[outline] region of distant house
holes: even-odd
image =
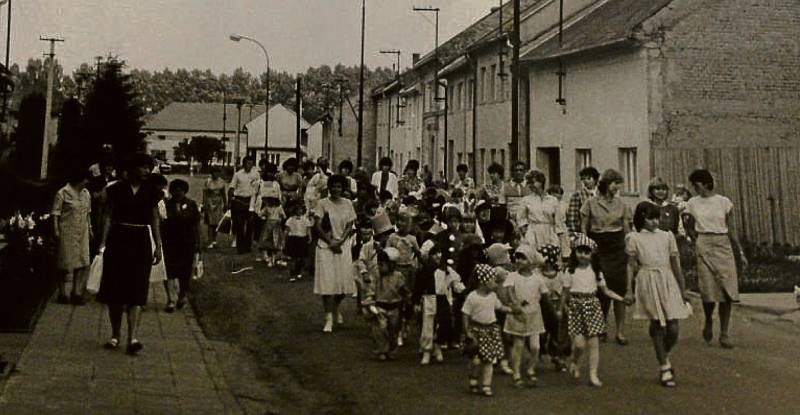
[[[239,140],[239,155],[243,158],[248,147],[247,143],[248,137],[246,124],[264,113],[264,105],[241,105],[241,114],[237,109],[237,105],[232,103],[193,103],[173,102],[150,119],[141,130],[145,133],[148,151],[153,157],[169,162],[175,162],[174,150],[183,140],[190,139],[195,136],[208,136],[218,138],[223,141],[225,148],[224,156],[213,160],[215,164],[233,165],[234,161],[237,131],[237,119],[241,116]]]
[[[269,114],[269,146],[267,160],[278,165],[288,158],[296,156],[296,127],[297,117],[295,112],[281,104],[272,105]],[[264,147],[265,139],[264,134],[266,114],[261,114],[247,123],[245,127],[248,132],[248,153],[255,156],[258,161],[264,157]],[[301,134],[301,150],[304,154],[309,155],[308,147],[310,140],[308,133],[311,126],[306,120],[301,118],[300,122]],[[316,145],[321,148],[321,136],[315,140],[320,144]]]

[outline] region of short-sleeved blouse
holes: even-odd
[[[586,267],[584,268],[578,268],[572,273],[566,273],[562,281],[565,288],[568,288],[571,293],[589,294],[597,291],[598,287],[606,286],[606,283],[602,273],[596,274],[594,270],[590,267]]]
[[[588,199],[581,208],[581,217],[589,217],[589,233],[604,233],[619,232],[624,230],[624,223],[630,223],[632,216],[630,208],[618,197],[609,200],[602,196],[598,196]]]
[[[559,234],[566,232],[564,215],[559,203],[555,197],[548,195],[540,196],[532,193],[522,198],[519,211],[520,215],[520,224],[544,224],[553,225],[556,233]]]
[[[495,310],[500,309],[502,305],[501,301],[494,292],[490,292],[487,296],[480,295],[477,291],[472,291],[467,297],[461,311],[463,314],[468,315],[471,320],[477,323],[486,325],[496,323],[496,315]]]
[[[145,183],[140,185],[138,191],[134,194],[129,182],[125,181],[119,181],[107,187],[107,202],[111,204],[112,208],[112,212],[111,223],[122,223],[142,225],[151,225],[153,216],[153,210],[164,195],[161,191],[154,187]]]
[[[727,197],[719,195],[714,195],[709,197],[693,196],[687,203],[686,212],[694,218],[695,224],[695,230],[699,233],[707,233],[724,234],[728,233],[727,216],[733,207],[733,204]]]
[[[324,198],[319,201],[315,209],[315,214],[319,217],[323,219],[327,213],[331,226],[331,235],[333,239],[338,239],[342,238],[349,227],[353,225],[356,219],[356,214],[351,201],[340,197],[335,203],[329,198]],[[327,247],[327,244],[320,238],[318,242],[320,247]]]
[[[286,172],[282,172],[277,175],[276,179],[280,185],[281,190],[285,192],[293,192],[297,191],[302,187],[303,183],[303,179],[301,175],[297,172],[292,173],[290,174]]]
[[[626,251],[628,255],[636,257],[639,266],[657,268],[670,267],[670,257],[679,255],[676,241],[674,235],[670,232],[664,231],[659,228],[653,231],[644,230],[630,234],[626,241]]]

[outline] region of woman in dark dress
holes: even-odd
[[[170,198],[166,203],[166,217],[161,225],[161,231],[164,250],[164,259],[168,281],[164,282],[168,302],[165,311],[169,313],[173,312],[176,306],[180,311],[185,305],[194,266],[195,254],[200,253],[200,237],[199,233],[200,217],[199,210],[196,202],[186,197],[189,190],[189,185],[185,180],[175,179],[169,185]],[[179,290],[174,287],[177,280],[179,286]],[[177,290],[177,303],[173,300]]]
[[[113,335],[104,347],[111,349],[117,349],[121,335],[122,312],[127,312],[128,328],[128,338],[127,353],[134,354],[143,348],[142,343],[136,338],[141,307],[147,303],[151,267],[161,260],[160,218],[157,205],[164,194],[148,184],[146,179],[152,167],[152,160],[146,154],[135,154],[125,164],[126,177],[107,187],[106,205],[104,210],[103,229],[99,250],[103,255],[103,274],[97,300],[109,306],[109,316]]]
[[[672,233],[677,238],[680,221],[680,213],[678,208],[674,203],[670,203],[669,198],[669,188],[666,182],[661,177],[654,177],[651,181],[648,187],[648,198],[650,202],[658,207],[660,212],[659,229]]]

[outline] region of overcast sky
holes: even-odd
[[[69,72],[83,62],[91,62],[96,55],[117,54],[128,62],[130,67],[157,70],[165,68],[210,69],[215,72],[229,72],[240,66],[254,73],[264,71],[263,53],[253,44],[231,42],[227,36],[233,32],[252,36],[264,43],[269,52],[273,69],[302,73],[309,66],[340,63],[354,65],[359,63],[360,31],[360,0],[13,0],[11,62],[23,64],[31,57],[40,57],[49,46],[38,39],[40,35],[55,35],[65,38],[66,42],[57,45],[57,58]],[[412,11],[413,6],[440,6],[440,42],[446,40],[489,12],[499,0],[367,0],[365,61],[370,68],[379,65],[391,67],[395,57],[377,53],[381,49],[401,49],[403,67],[410,65],[412,52],[426,52],[434,48],[433,13],[426,18]],[[2,6],[0,21],[1,44],[5,44],[7,6]]]

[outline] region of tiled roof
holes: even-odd
[[[173,102],[150,119],[143,128],[144,131],[162,130],[173,131],[222,132],[223,128],[223,103],[195,103]],[[255,119],[264,112],[264,105],[252,105],[252,115],[250,104],[244,104],[241,110],[241,126],[244,127],[251,119]],[[236,104],[229,103],[225,105],[227,114],[226,131],[236,131],[237,111]]]
[[[625,41],[631,39],[634,30],[645,21],[669,4],[673,0],[609,0],[581,20],[563,31],[563,44],[559,47],[558,36],[554,37],[522,56],[521,60],[532,61],[538,61],[576,53]]]

